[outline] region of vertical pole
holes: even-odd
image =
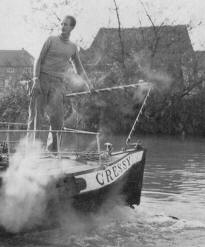
[[[96,134],[97,146],[97,151],[99,155],[99,162],[101,165],[101,161],[100,148],[100,140],[99,133]]]
[[[33,143],[35,143],[36,135],[37,121],[37,101],[35,98],[35,103],[34,107],[35,107],[34,122],[34,126],[33,139]]]
[[[58,159],[62,158],[61,157],[60,148],[60,142],[61,136],[59,135],[61,135],[60,131],[57,131],[57,151]]]
[[[8,157],[10,154],[10,150],[11,152],[10,145],[10,125],[8,122],[8,125],[7,130],[8,128],[7,135],[7,139],[6,137],[7,141],[8,153]]]

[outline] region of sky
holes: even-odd
[[[0,50],[9,49],[14,50],[23,48],[30,52],[35,57],[38,55],[43,43],[49,35],[58,33],[60,29],[56,28],[54,32],[50,33],[47,29],[43,28],[45,25],[50,27],[53,23],[58,23],[55,13],[61,18],[66,14],[70,14],[75,16],[77,20],[77,24],[72,33],[71,39],[84,48],[88,48],[91,44],[100,27],[117,27],[117,20],[113,0],[67,0],[72,3],[65,7],[61,7],[59,3],[64,1],[62,0],[0,0]],[[191,27],[189,31],[191,41],[195,50],[205,50],[205,0],[120,0],[116,0],[118,5],[122,28],[131,27],[147,26],[152,25],[146,15],[144,6],[156,25],[159,25],[163,22],[170,25],[185,24]],[[44,1],[49,7],[48,11],[39,11],[33,8],[38,7],[39,1]],[[58,3],[55,7],[51,3]]]

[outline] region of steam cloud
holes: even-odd
[[[70,69],[66,72],[64,76],[64,80],[69,89],[73,92],[78,91],[85,90],[86,88],[86,84],[85,80],[72,69]]]
[[[142,51],[134,54],[133,57],[134,62],[138,65],[139,70],[143,73],[147,80],[149,80],[154,83],[155,88],[160,89],[167,89],[171,86],[172,80],[172,79],[165,71],[153,70],[151,69],[150,64],[151,59],[149,53],[148,55],[146,51]]]
[[[0,197],[0,224],[7,230],[13,232],[17,232],[25,228],[30,228],[42,221],[44,217],[48,197],[46,189],[49,182],[51,181],[52,177],[47,174],[46,172],[42,172],[38,167],[42,161],[40,160],[41,146],[40,142],[31,143],[28,144],[24,138],[17,147],[17,151],[12,158],[11,156],[10,165],[3,178],[3,184],[1,188]]]

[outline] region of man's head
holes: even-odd
[[[72,16],[66,15],[68,16],[65,16],[61,24],[62,28],[61,28],[63,36],[64,35],[69,35],[72,30],[73,30],[76,24],[76,19]]]

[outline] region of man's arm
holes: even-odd
[[[43,61],[48,50],[50,45],[50,38],[48,38],[44,44],[38,57],[36,60],[34,67],[33,80],[34,83],[31,91],[31,94],[38,93],[40,90],[40,85],[39,80],[41,67],[42,61]]]
[[[79,53],[77,48],[76,46],[76,51],[74,55],[72,56],[72,60],[76,69],[77,73],[83,78],[89,90],[93,89],[93,87],[87,75],[87,74],[84,69],[80,59]]]
[[[49,48],[51,40],[50,41],[50,36],[45,42],[43,45],[43,46],[39,55],[35,63],[34,70],[34,77],[35,77],[39,78],[40,74],[41,65],[43,60],[44,60],[46,54]]]

